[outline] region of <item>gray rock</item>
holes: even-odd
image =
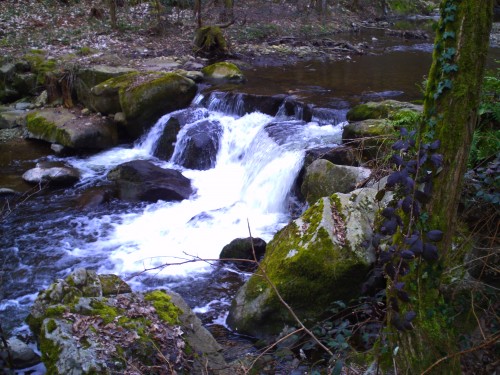
[[[13,364],[14,369],[21,369],[33,366],[40,363],[40,356],[34,352],[34,350],[27,345],[27,344],[15,337],[12,337],[7,340],[7,344],[12,358]]]
[[[225,246],[223,248],[219,256],[220,259],[242,259],[259,261],[265,253],[266,249],[266,242],[260,238],[239,238],[235,239]],[[244,262],[234,262],[239,269],[246,270],[255,269],[257,264],[242,261]]]
[[[301,188],[301,192],[311,206],[318,198],[330,196],[334,193],[347,193],[355,189],[357,184],[367,179],[371,175],[371,170],[366,168],[336,165],[324,159],[318,159],[307,168]]]
[[[159,200],[172,201],[177,201],[189,198],[193,191],[190,180],[182,175],[179,171],[171,169],[162,169],[149,162],[142,160],[137,160],[122,164],[109,172],[108,179],[116,182],[120,199],[130,201],[140,201],[155,202]]]
[[[29,138],[40,139],[52,143],[57,143],[73,149],[104,149],[112,147],[116,145],[118,141],[118,136],[116,124],[106,118],[99,116],[79,116],[63,108],[47,108],[29,113],[26,117],[26,124],[29,134]]]
[[[181,151],[172,157],[176,163],[190,169],[205,170],[215,167],[216,158],[223,129],[219,122],[210,120],[202,120],[189,126],[189,128],[183,128],[184,133],[182,139],[183,144],[176,148]]]
[[[47,184],[52,187],[58,187],[71,186],[80,180],[80,174],[78,170],[74,168],[65,166],[46,167],[38,166],[25,172],[22,177],[24,181],[33,184]]]
[[[15,109],[13,110],[9,110],[0,112],[0,129],[10,129],[24,126],[26,123],[26,112],[23,110]]]
[[[364,247],[365,241],[369,241],[372,235],[371,226],[378,207],[375,200],[376,189],[360,189],[347,194],[334,194],[331,198],[325,197],[320,199],[300,217],[278,232],[268,244],[265,257],[261,263],[261,268],[244,285],[238,292],[232,303],[227,320],[228,325],[239,332],[261,338],[275,337],[286,325],[296,324],[293,318],[280,302],[266,280],[266,277],[275,285],[283,299],[291,306],[300,319],[306,318],[311,322],[321,317],[334,300],[349,300],[359,295],[362,283],[375,260],[374,249]]]
[[[81,69],[77,72],[75,83],[76,92],[78,100],[88,108],[93,108],[91,98],[90,90],[95,86],[109,79],[134,72],[136,70],[126,67],[117,67],[100,65],[90,67]]]

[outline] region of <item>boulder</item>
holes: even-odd
[[[80,172],[75,168],[64,165],[54,165],[50,163],[37,163],[37,166],[25,172],[22,176],[23,180],[31,184],[47,184],[51,187],[65,187],[74,185],[80,178]]]
[[[139,137],[144,131],[152,126],[163,114],[189,106],[197,91],[195,82],[176,73],[146,72],[142,73],[132,72],[105,81],[93,87],[90,92],[90,108],[100,113],[111,114],[122,112],[125,118],[123,124],[128,135],[133,138]]]
[[[201,120],[187,127],[186,127],[180,141],[182,144],[178,148],[180,151],[174,155],[174,161],[178,164],[190,169],[205,170],[215,167],[216,158],[219,148],[220,138],[223,132],[223,128],[218,121],[208,120]]]
[[[203,108],[199,108],[187,107],[189,108],[174,112],[168,120],[164,127],[164,128],[158,142],[154,148],[153,155],[163,160],[170,160],[174,152],[178,134],[181,128],[186,125],[202,119],[208,117],[209,112]]]
[[[385,100],[380,102],[369,102],[358,105],[348,111],[346,116],[348,121],[351,122],[360,121],[368,119],[380,119],[392,117],[396,112],[405,111],[410,111],[418,113],[421,113],[423,109],[422,106],[406,102],[402,102],[394,100]]]
[[[0,129],[10,129],[22,126],[24,126],[26,122],[26,111],[22,110],[14,109],[9,109],[5,111],[0,111]]]
[[[355,166],[359,166],[360,160],[360,156],[356,149],[351,147],[343,146],[339,146],[335,147],[322,147],[310,149],[306,150],[304,161],[304,167],[308,166],[313,162],[318,159],[324,159],[329,161],[334,164],[340,165]]]
[[[128,285],[115,275],[98,275],[93,271],[78,268],[74,273],[50,286],[47,290],[40,292],[27,319],[28,324],[39,340],[42,358],[48,373],[55,374],[103,374],[128,373],[139,368],[145,373],[156,373],[157,367],[168,368],[174,373],[201,373],[205,370],[215,374],[226,374],[227,365],[220,352],[220,347],[179,295],[161,290],[157,290],[144,293],[132,293]],[[104,286],[109,278],[113,287],[107,292]]]
[[[109,79],[134,72],[136,70],[126,67],[117,67],[101,65],[97,65],[95,66],[87,67],[79,69],[76,73],[75,86],[76,95],[79,102],[80,102],[88,108],[95,110],[91,98],[91,89],[95,86]],[[97,110],[96,112],[109,113],[104,111]],[[108,112],[113,113],[115,112]]]
[[[56,143],[74,149],[104,149],[112,147],[117,144],[118,138],[116,126],[109,120],[100,116],[79,116],[63,108],[48,108],[29,113],[26,118],[26,123],[29,138],[40,139],[52,143]]]
[[[381,157],[390,151],[390,147],[397,136],[395,127],[386,119],[369,119],[348,124],[343,129],[342,139],[344,144],[357,149],[364,159],[370,160]]]
[[[245,77],[239,68],[235,64],[227,62],[218,62],[205,67],[201,71],[203,74],[206,81],[217,83],[241,83],[245,81]]]
[[[305,197],[307,202],[311,205],[315,203],[319,198],[329,196],[335,193],[347,193],[355,189],[358,184],[366,179],[370,176],[371,170],[366,168],[336,165],[325,159],[318,159],[307,167],[301,188],[301,194]]]
[[[15,369],[22,369],[34,366],[40,362],[40,356],[34,352],[34,350],[27,345],[27,344],[16,337],[12,337],[7,340],[7,344],[12,360],[12,367]],[[8,356],[3,346],[3,342],[0,342],[0,358],[4,358]]]
[[[120,199],[128,201],[138,201],[155,202],[159,200],[170,201],[179,201],[189,198],[193,191],[190,180],[182,175],[179,171],[171,169],[163,169],[147,161],[141,160],[136,160],[119,165],[108,173],[108,179],[115,181],[118,188],[118,194]]]
[[[76,205],[79,209],[86,210],[90,210],[95,209],[100,206],[110,201],[115,195],[115,190],[108,187],[92,187],[83,192],[78,198]]]
[[[260,338],[270,338],[279,333],[287,325],[295,326],[296,322],[280,302],[272,289],[267,282],[266,277],[274,284],[283,299],[289,304],[300,319],[307,318],[312,325],[315,320],[321,319],[332,302],[338,300],[349,300],[359,295],[362,283],[375,260],[374,250],[363,245],[372,237],[372,225],[378,206],[375,202],[376,189],[360,189],[347,194],[335,194],[330,197],[321,198],[299,218],[293,221],[277,233],[267,246],[266,253],[258,271],[248,280],[238,292],[231,305],[227,322],[234,330]]]
[[[119,96],[121,108],[125,115],[127,124],[126,129],[128,134],[132,137],[137,137],[143,134],[145,130],[151,127],[164,114],[189,106],[197,91],[196,84],[191,80],[175,73],[150,73],[148,74],[141,74],[134,78],[127,87],[122,87],[119,91]]]
[[[266,242],[260,238],[253,238],[249,237],[247,238],[239,238],[235,239],[228,244],[224,246],[219,256],[220,259],[236,259],[255,260],[259,261],[265,253],[266,249]],[[255,269],[255,264],[242,261],[244,262],[233,262],[239,269],[246,270]]]

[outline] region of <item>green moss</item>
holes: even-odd
[[[66,312],[68,310],[67,306],[63,305],[52,305],[47,308],[45,312],[45,317],[61,317],[65,311]]]
[[[50,319],[47,323],[46,325],[46,329],[48,333],[52,333],[57,327],[57,325],[54,319]]]
[[[64,145],[70,144],[71,140],[69,134],[64,130],[57,127],[55,123],[48,120],[42,116],[37,112],[31,112],[26,117],[26,126],[28,131],[39,137],[43,139],[48,139],[52,140],[56,143]]]
[[[204,67],[201,71],[205,77],[212,79],[219,80],[223,80],[236,83],[244,81],[244,76],[240,69],[235,65],[231,63],[227,62],[220,62]]]
[[[179,324],[179,317],[183,312],[182,310],[171,302],[171,297],[165,292],[160,290],[156,290],[146,294],[144,298],[147,301],[151,302],[155,308],[158,315],[162,320],[172,325]]]
[[[92,311],[91,315],[96,315],[100,316],[105,324],[110,323],[120,314],[118,309],[114,307],[110,306],[105,303],[107,301],[103,300],[105,301],[92,301],[91,305],[93,310]]]
[[[42,354],[41,358],[46,368],[47,374],[58,374],[57,365],[56,365],[60,355],[61,351],[61,347],[52,341],[46,338],[45,330],[42,330],[40,341],[40,350]]]

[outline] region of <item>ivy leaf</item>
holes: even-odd
[[[450,4],[446,6],[444,10],[446,14],[447,13],[451,13],[456,12],[457,8],[456,5],[452,4]]]
[[[415,258],[415,256],[414,252],[408,249],[400,252],[400,254],[401,258],[409,260],[411,260]]]
[[[452,14],[447,15],[443,20],[443,23],[449,23],[455,21],[455,16]]]
[[[458,66],[455,64],[444,63],[442,68],[443,72],[447,73],[456,72],[458,71]]]
[[[376,195],[375,197],[377,201],[381,201],[384,198],[386,191],[384,187],[383,189],[379,190]]]
[[[436,151],[440,146],[441,145],[441,141],[440,140],[436,140],[434,141],[429,145],[429,149],[432,151]]]
[[[438,153],[431,155],[430,160],[433,165],[437,168],[442,167],[444,159],[443,155],[441,154],[436,154]]]
[[[416,317],[417,315],[415,311],[408,311],[405,315],[405,320],[409,322],[413,321]]]
[[[400,166],[404,164],[404,160],[403,159],[400,155],[394,154],[391,158],[392,162],[397,166]]]
[[[401,301],[406,302],[410,302],[410,298],[407,292],[406,292],[402,290],[401,291],[397,291],[397,296]]]
[[[396,151],[403,150],[407,150],[409,145],[407,141],[399,140],[392,145],[392,149]]]
[[[448,48],[443,52],[442,57],[443,58],[446,60],[450,60],[454,57],[456,53],[456,49],[452,47],[451,47],[449,48]]]
[[[428,240],[434,242],[438,242],[442,240],[443,236],[443,231],[439,230],[432,230],[428,232],[427,232],[426,236]]]
[[[399,183],[401,180],[402,176],[400,172],[397,171],[388,176],[386,184],[387,187],[392,187]]]
[[[455,32],[451,31],[445,31],[443,34],[442,38],[443,40],[450,39],[454,39],[455,37]]]
[[[435,245],[429,243],[425,243],[424,245],[422,257],[427,261],[429,262],[434,261],[438,259],[438,255],[437,248]]]
[[[413,253],[415,255],[421,255],[423,252],[423,241],[419,239],[418,239],[411,245],[410,249]]]
[[[393,217],[395,213],[395,209],[392,207],[385,207],[381,213],[382,216],[388,219],[392,218]]]

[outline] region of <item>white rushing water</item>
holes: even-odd
[[[223,247],[234,239],[249,237],[249,226],[252,236],[269,241],[277,231],[290,221],[291,190],[302,166],[306,149],[340,143],[342,125],[308,123],[292,118],[276,118],[257,112],[240,116],[221,112],[225,107],[218,102],[219,110],[198,107],[187,109],[190,121],[183,126],[178,134],[173,157],[168,161],[158,160],[153,153],[165,127],[173,115],[186,115],[181,111],[163,116],[142,139],[132,147],[117,147],[88,157],[48,158],[63,161],[79,169],[82,175],[81,181],[73,188],[34,198],[27,205],[12,216],[8,238],[2,238],[6,269],[12,269],[3,292],[0,310],[1,315],[12,317],[8,324],[21,324],[38,291],[45,288],[57,278],[64,277],[77,267],[93,268],[100,273],[113,273],[125,277],[158,267],[153,271],[144,274],[146,278],[133,278],[127,281],[136,290],[158,286],[183,289],[195,279],[199,289],[204,280],[209,280],[214,269],[206,260],[217,259]],[[195,192],[189,199],[178,202],[130,203],[114,201],[95,210],[83,211],[74,209],[75,200],[86,188],[106,184],[106,177],[109,171],[120,164],[137,159],[147,160],[163,168],[174,168],[190,179]],[[186,133],[202,121],[219,124],[218,150],[213,168],[206,170],[186,169],[175,163],[181,153]],[[210,295],[198,300],[197,295],[191,297],[203,312],[214,304],[229,305],[231,296]]]
[[[152,160],[160,166],[180,169],[185,176],[190,178],[196,193],[191,199],[178,202],[159,202],[148,205],[141,213],[123,214],[118,222],[112,223],[113,229],[109,234],[88,245],[74,250],[73,255],[84,256],[97,250],[107,252],[109,260],[98,271],[123,275],[138,272],[165,264],[175,264],[194,259],[216,259],[223,247],[235,238],[249,236],[248,222],[253,236],[262,238],[267,241],[289,220],[287,203],[293,183],[301,167],[305,148],[324,143],[332,144],[339,141],[340,126],[319,126],[314,123],[305,125],[284,143],[279,145],[268,136],[264,126],[273,121],[272,117],[256,112],[239,117],[226,115],[220,112],[209,112],[208,119],[220,122],[223,129],[215,167],[204,171],[182,169],[171,162]],[[110,168],[127,161],[138,159],[150,159],[152,151],[170,115],[165,115],[133,149],[113,149],[83,160],[73,159],[72,164],[85,172],[84,177],[90,180],[106,173]],[[168,266],[154,273],[158,275],[181,276],[209,270],[209,264],[201,261]],[[185,125],[179,134],[173,161],[182,146],[182,137],[190,127],[197,123],[196,119],[192,124]],[[199,119],[206,119],[206,114],[200,114]],[[99,221],[87,224],[100,226]]]

